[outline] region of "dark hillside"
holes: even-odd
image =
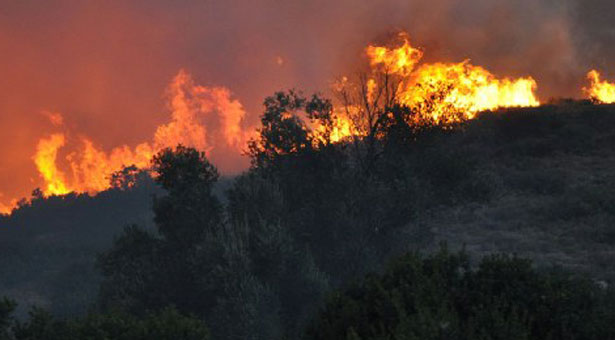
[[[293,93],[267,98],[263,139],[252,145],[253,168],[240,176],[215,182],[215,166],[199,158],[185,164],[181,158],[197,151],[188,149],[167,150],[160,162],[169,177],[157,178],[170,189],[162,190],[149,178],[130,190],[111,189],[94,197],[79,195],[35,199],[7,217],[0,217],[0,294],[19,301],[21,315],[32,303],[49,309],[58,315],[79,315],[98,301],[101,309],[118,307],[131,313],[173,305],[181,312],[197,315],[208,324],[215,336],[240,338],[256,332],[264,339],[284,334],[293,337],[300,333],[329,292],[363,277],[367,272],[380,272],[387,261],[410,250],[434,251],[443,240],[454,250],[464,246],[473,261],[493,253],[513,253],[530,259],[541,268],[562,267],[608,285],[615,281],[615,173],[615,106],[598,106],[582,103],[488,112],[453,128],[430,127],[415,133],[392,123],[383,129],[383,139],[372,139],[372,145],[323,143],[316,147],[299,119],[281,113],[314,107],[313,118],[326,119],[327,101],[297,99]],[[202,178],[191,171],[203,161],[210,176]],[[99,264],[103,275],[95,268],[96,256],[102,253]],[[152,194],[158,194],[160,201],[152,206]],[[139,226],[121,231],[131,223]]]
[[[99,193],[95,196],[70,194],[65,196],[34,200],[18,209],[10,216],[0,216],[0,296],[7,296],[19,301],[19,312],[23,314],[32,305],[44,307],[59,315],[75,315],[88,309],[97,295],[101,277],[95,268],[95,260],[97,255],[111,246],[113,239],[128,225],[137,224],[151,230],[153,214],[151,210],[153,196],[162,192],[148,177],[141,177],[139,184],[130,190],[113,189]],[[229,180],[223,179],[218,183],[217,192],[221,196],[228,186]]]
[[[421,152],[437,159],[439,155],[454,154],[454,159],[445,164],[454,173],[454,160],[471,164],[473,176],[478,183],[463,189],[452,203],[432,206],[410,225],[419,225],[429,229],[435,242],[446,240],[449,244],[457,246],[464,244],[470,253],[511,252],[534,259],[541,266],[559,265],[589,273],[596,278],[612,282],[615,278],[615,158],[615,106],[571,105],[547,106],[534,109],[507,110],[483,114],[479,119],[466,123],[460,130],[431,142],[429,147]],[[464,197],[475,197],[482,190],[490,193],[485,200],[465,200]]]
[[[43,199],[36,199],[18,209],[10,216],[0,217],[0,294],[10,297],[20,302],[20,310],[25,311],[31,304],[47,308],[61,315],[79,313],[87,309],[97,292],[100,278],[93,265],[97,254],[110,246],[114,236],[118,234],[126,224],[137,223],[146,226],[151,225],[151,196],[157,189],[151,184],[144,183],[136,189],[125,191],[115,189],[103,192],[94,197],[71,194],[66,196]]]

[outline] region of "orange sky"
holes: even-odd
[[[604,67],[607,62],[600,44],[584,36],[598,29],[590,24],[585,25],[570,13],[576,1],[530,0],[513,1],[461,0],[416,1],[398,0],[283,1],[279,0],[229,1],[12,1],[4,0],[0,11],[0,203],[25,196],[42,183],[32,159],[38,140],[57,132],[66,133],[68,146],[86,135],[99,149],[108,150],[123,143],[133,147],[152,138],[157,126],[169,122],[170,112],[166,106],[165,91],[180,69],[186,69],[200,86],[229,88],[232,98],[242,103],[247,115],[244,123],[248,126],[256,123],[263,98],[277,90],[294,87],[308,91],[326,90],[332,78],[355,71],[364,47],[393,29],[405,29],[416,43],[430,51],[428,55],[437,60],[459,61],[468,58],[498,74],[514,77],[532,75],[539,83],[539,95],[546,99],[550,96],[578,96],[587,70],[592,67]],[[240,171],[248,162],[238,154],[214,152],[211,158],[227,172]],[[62,113],[63,125],[51,123],[50,113]],[[588,13],[598,19],[587,22],[603,21],[604,11]],[[607,40],[613,37],[607,35],[599,39]],[[579,56],[581,48],[587,55]]]

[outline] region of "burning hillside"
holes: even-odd
[[[88,136],[74,133],[65,127],[65,119],[60,113],[43,111],[56,130],[39,139],[33,159],[43,183],[41,189],[45,196],[66,194],[72,192],[95,194],[110,187],[109,176],[127,166],[145,169],[154,155],[164,148],[181,144],[202,150],[209,156],[221,158],[241,154],[250,138],[256,133],[256,128],[245,125],[246,112],[239,101],[231,97],[231,90],[221,87],[208,87],[197,85],[189,74],[182,69],[168,86],[167,99],[171,120],[167,123],[157,127],[151,140],[133,146],[123,145],[106,152]],[[536,92],[538,82],[529,76],[521,78],[497,77],[483,67],[473,65],[468,59],[457,63],[422,63],[425,50],[411,45],[408,34],[400,33],[392,45],[370,45],[364,50],[370,68],[357,84],[345,78],[334,87],[334,92],[343,93],[353,86],[361,98],[353,101],[340,101],[335,108],[330,137],[334,143],[351,136],[360,137],[366,135],[365,128],[357,117],[361,104],[368,109],[379,106],[385,109],[395,104],[408,107],[414,112],[410,125],[446,125],[474,118],[477,112],[509,107],[534,107],[540,104]],[[601,80],[598,71],[591,71],[588,76],[592,87],[584,89],[585,94],[596,101],[607,103],[615,103],[615,85]],[[8,213],[16,205],[16,200],[3,198],[0,212]],[[316,134],[325,127],[315,126]]]
[[[343,99],[334,131],[335,140],[354,134],[363,135],[368,134],[361,121],[371,120],[361,116],[370,115],[370,111],[386,108],[395,104],[409,107],[414,113],[410,125],[446,125],[474,118],[477,112],[510,107],[534,107],[540,104],[535,91],[537,87],[536,81],[530,77],[516,79],[506,78],[498,78],[482,67],[473,65],[467,60],[457,63],[421,63],[424,53],[422,49],[413,47],[407,34],[403,32],[398,35],[398,46],[383,46],[369,45],[365,51],[369,61],[370,69],[367,77],[359,80],[355,85],[345,77],[334,88]]]
[[[477,112],[506,107],[523,107],[538,106],[539,102],[535,93],[537,82],[531,77],[516,79],[505,78],[499,79],[484,68],[472,65],[468,60],[457,63],[446,63],[420,64],[423,54],[422,50],[410,46],[409,38],[405,33],[401,33],[400,38],[402,42],[401,46],[394,48],[389,48],[382,46],[368,46],[367,51],[371,65],[376,71],[389,73],[401,77],[398,87],[397,101],[401,104],[413,108],[418,107],[428,99],[441,94],[436,106],[426,110],[416,110],[423,114],[418,115],[416,119],[439,123],[453,122],[460,119],[472,119]]]
[[[157,128],[151,141],[142,143],[132,148],[126,145],[119,146],[108,152],[97,148],[94,142],[84,136],[80,138],[81,147],[68,153],[63,160],[58,159],[59,153],[66,144],[66,134],[62,132],[54,133],[40,140],[33,159],[39,172],[45,183],[42,189],[44,195],[60,195],[72,192],[81,192],[94,193],[110,188],[110,175],[125,167],[133,165],[139,168],[147,168],[152,157],[160,150],[180,144],[203,150],[210,157],[213,151],[228,150],[239,152],[249,136],[241,126],[246,112],[238,101],[231,99],[230,91],[224,88],[216,87],[212,88],[196,85],[189,74],[182,70],[174,78],[168,89],[168,103],[172,121]],[[67,162],[66,171],[60,167],[60,162]],[[218,128],[212,131],[208,123]]]

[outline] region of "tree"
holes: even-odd
[[[274,224],[279,223],[299,246],[309,249],[319,269],[332,274],[341,280],[362,273],[396,248],[383,242],[386,237],[395,237],[390,231],[408,221],[404,217],[409,216],[408,200],[400,200],[398,194],[392,194],[376,174],[376,168],[367,171],[348,158],[347,146],[350,141],[346,139],[336,140],[334,136],[338,117],[330,101],[314,94],[309,100],[296,91],[277,92],[265,100],[265,110],[261,118],[262,127],[257,138],[251,141],[249,154],[252,158],[252,167],[249,173],[240,176],[228,193],[229,203],[229,217],[235,222],[240,223],[246,218],[250,226],[258,225],[262,222]],[[371,121],[374,136],[382,133],[386,122],[383,117],[377,118],[375,112],[386,96],[383,92],[376,101],[367,103],[366,115],[381,122]],[[382,203],[396,200],[392,207]],[[355,139],[361,146],[366,144],[362,141]]]
[[[113,307],[140,314],[147,310],[156,310],[172,304],[182,312],[205,315],[212,309],[216,298],[211,292],[213,284],[207,283],[212,279],[208,276],[219,262],[214,259],[216,250],[215,239],[216,230],[222,221],[221,204],[212,192],[213,186],[219,176],[217,170],[207,159],[204,153],[180,145],[174,149],[164,149],[153,158],[154,180],[166,191],[166,195],[154,199],[154,219],[157,229],[157,235],[151,234],[135,226],[128,227],[120,237],[116,239],[112,248],[99,257],[98,265],[104,276],[100,291],[100,305],[107,308]]]
[[[115,172],[111,175],[110,180],[111,187],[116,189],[123,190],[127,190],[133,188],[139,184],[147,181],[150,177],[148,171],[140,169],[133,165],[126,167],[119,171]]]
[[[159,285],[160,281],[158,277],[163,274],[159,269],[159,252],[161,240],[137,226],[127,226],[123,233],[115,239],[113,247],[107,251],[99,255],[98,264],[104,279],[100,286],[99,305],[104,309],[114,309],[125,310],[140,314],[149,309],[155,309],[163,307],[166,302],[164,298],[164,289]]]
[[[261,118],[261,127],[258,131],[259,138],[250,140],[248,148],[248,154],[251,158],[253,168],[265,168],[275,165],[276,161],[282,158],[294,155],[301,155],[307,152],[313,152],[317,149],[322,149],[332,144],[331,135],[333,128],[333,107],[330,101],[314,94],[309,100],[300,93],[293,90],[286,92],[277,92],[272,96],[266,98],[264,102],[265,110]],[[299,116],[303,113],[308,120],[309,125]],[[317,125],[318,129],[314,131],[313,126]]]
[[[168,242],[169,246],[173,246],[177,250],[189,248],[204,238],[207,232],[216,227],[221,222],[221,206],[218,200],[212,193],[213,186],[219,177],[218,171],[207,159],[204,153],[196,150],[179,145],[175,150],[168,148],[163,150],[153,158],[153,169],[156,183],[160,184],[163,189],[167,191],[167,195],[154,200],[155,222],[160,233]]]

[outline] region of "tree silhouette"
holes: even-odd
[[[167,191],[167,195],[154,200],[155,222],[161,235],[178,250],[188,248],[204,238],[206,232],[217,226],[221,219],[221,205],[212,192],[213,185],[219,178],[218,170],[206,159],[205,153],[179,145],[175,150],[168,148],[163,150],[153,158],[153,170],[155,174],[155,182]]]
[[[217,170],[207,159],[204,153],[180,145],[174,149],[164,149],[153,158],[152,167],[155,176],[154,180],[166,191],[166,195],[154,199],[154,219],[159,235],[153,235],[135,226],[128,227],[120,237],[115,240],[113,248],[99,256],[99,265],[105,278],[100,291],[101,306],[114,307],[138,313],[151,309],[158,309],[168,305],[174,305],[182,311],[201,315],[212,308],[213,297],[207,290],[208,271],[212,270],[215,265],[208,252],[214,249],[210,246],[216,231],[222,220],[220,203],[211,191],[219,176]]]
[[[266,168],[274,165],[277,160],[286,156],[299,155],[321,149],[331,144],[331,134],[333,127],[333,107],[330,101],[315,94],[309,100],[294,90],[286,92],[277,92],[272,96],[266,98],[264,102],[265,109],[261,119],[261,127],[258,131],[259,137],[250,141],[248,147],[248,154],[251,158],[253,168]],[[301,118],[302,114],[312,126],[317,122],[322,129],[317,133]]]

